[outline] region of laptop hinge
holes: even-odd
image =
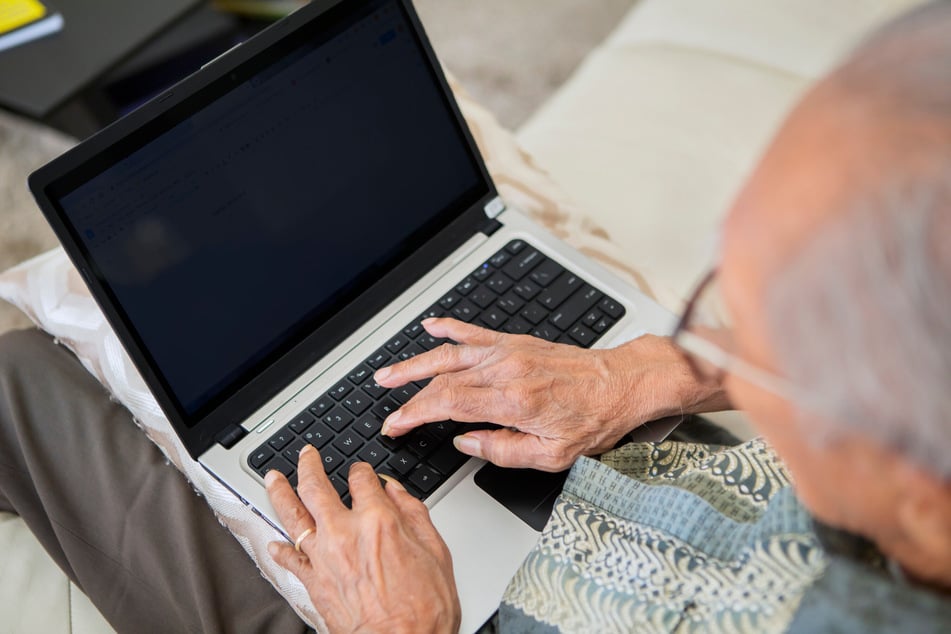
[[[495,219],[488,220],[481,228],[480,231],[487,236],[491,236],[503,226],[501,222]]]
[[[501,198],[497,196],[491,200],[485,205],[484,210],[487,217],[492,220],[498,217],[507,208]]]
[[[236,445],[239,441],[247,435],[247,431],[240,425],[231,425],[216,436],[216,441],[226,449],[230,449]]]

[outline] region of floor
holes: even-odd
[[[439,0],[416,0],[416,5],[436,51],[445,65],[475,97],[495,112],[504,125],[516,129],[566,80],[588,52],[604,38],[636,0]],[[26,187],[26,180],[29,173],[67,149],[73,143],[68,138],[0,112],[0,271],[55,246],[57,241],[36,208]],[[0,332],[30,324],[24,316],[0,300]]]

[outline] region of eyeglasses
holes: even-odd
[[[787,380],[752,364],[737,356],[732,326],[719,290],[717,269],[712,269],[701,281],[688,301],[671,339],[680,350],[695,376],[701,383],[721,385],[726,374],[731,374],[787,400],[793,400],[795,391]]]

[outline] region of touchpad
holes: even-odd
[[[537,531],[542,531],[552,511],[556,499],[564,486],[569,470],[557,473],[551,473],[527,469],[504,469],[488,463],[478,471],[474,478],[476,484],[523,521]]]

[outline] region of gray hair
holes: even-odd
[[[929,134],[890,145],[891,162],[883,166],[878,178],[859,182],[845,209],[826,224],[774,279],[766,298],[767,318],[781,369],[805,396],[799,410],[818,413],[827,426],[803,431],[820,441],[846,433],[866,435],[902,452],[909,460],[938,477],[951,480],[951,3],[941,2],[913,12],[871,37],[831,79],[832,86],[903,129],[926,122]]]

